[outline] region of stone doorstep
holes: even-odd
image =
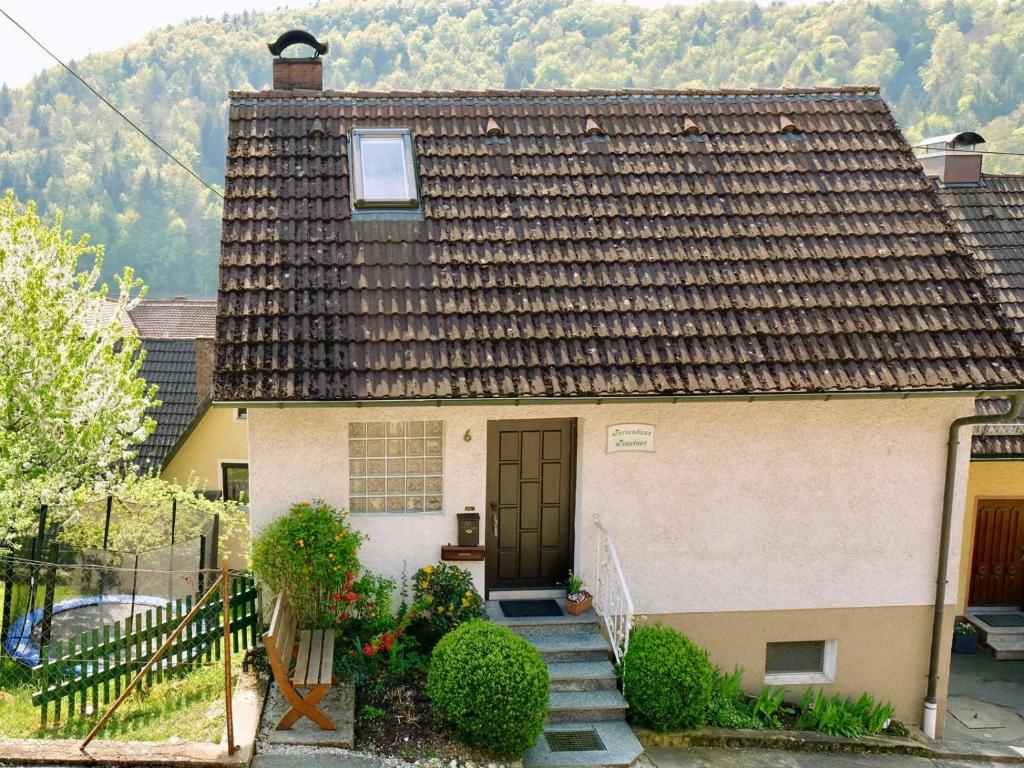
[[[849,739],[814,732],[798,731],[765,731],[708,727],[697,730],[660,733],[638,727],[633,729],[644,748],[653,747],[686,748],[690,747],[775,749],[794,751],[900,755],[960,761],[980,760],[1024,764],[1024,748],[995,743],[951,742],[939,740],[928,741],[897,737],[871,736]]]
[[[241,768],[248,766],[253,757],[258,724],[266,693],[266,687],[251,672],[240,675],[232,700],[237,751],[229,757],[225,744],[215,744],[192,742],[155,742],[121,741],[97,739],[90,744],[85,752],[78,749],[82,739],[16,739],[0,738],[0,763],[7,765],[98,765],[149,766],[188,766],[192,768]]]
[[[614,721],[545,724],[544,733],[592,729],[597,732],[605,746],[604,751],[552,752],[548,746],[544,735],[540,736],[536,744],[526,751],[522,759],[524,768],[581,768],[585,766],[595,766],[624,768],[633,764],[643,751],[643,747],[636,738],[631,728],[624,721]]]

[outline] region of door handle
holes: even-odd
[[[491,515],[491,528],[492,536],[497,539],[499,530],[498,517],[498,506],[496,502],[492,502],[490,505]]]

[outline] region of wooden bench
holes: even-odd
[[[336,681],[333,671],[334,632],[330,630],[297,630],[297,618],[285,591],[277,596],[268,630],[261,637],[267,652],[275,681],[291,708],[276,725],[276,729],[288,729],[301,717],[306,716],[324,730],[335,730],[335,723],[317,706]],[[305,689],[305,695],[298,689]]]

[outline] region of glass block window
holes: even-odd
[[[442,421],[350,422],[348,438],[349,449],[350,509],[351,513],[400,513],[439,512],[443,510],[443,466],[444,430]]]

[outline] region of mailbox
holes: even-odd
[[[461,547],[474,547],[479,546],[480,524],[479,514],[475,513],[460,513],[457,515],[458,521],[458,545]]]

